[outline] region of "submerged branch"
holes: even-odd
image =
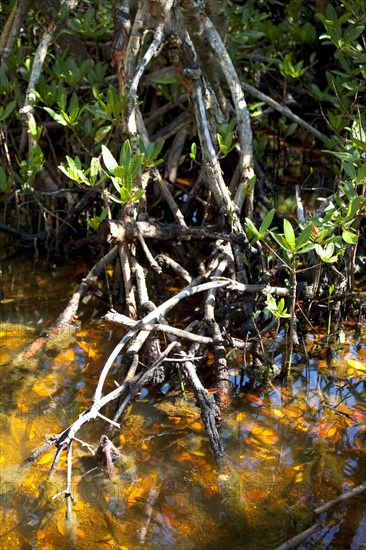
[[[319,515],[344,502],[366,491],[366,482],[349,491],[340,495],[334,499],[320,506],[314,510],[315,515]]]
[[[309,528],[300,533],[284,543],[279,546],[274,549],[276,550],[289,550],[298,546],[302,542],[311,536],[322,528],[322,524],[316,523]]]

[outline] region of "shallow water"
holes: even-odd
[[[215,463],[192,394],[184,401],[176,390],[170,395],[143,391],[124,419],[121,431],[108,434],[125,456],[111,481],[105,468],[81,445],[74,445],[72,491],[75,501],[73,508],[76,521],[72,526],[65,522],[65,497],[52,498],[66,488],[66,458],[62,457],[57,472],[50,480],[47,476],[54,456],[53,449],[47,451],[30,467],[20,467],[22,461],[51,435],[62,431],[89,406],[100,371],[112,349],[123,333],[99,321],[97,313],[81,320],[81,327],[63,345],[42,355],[37,365],[14,365],[11,360],[62,311],[85,267],[76,262],[72,265],[34,270],[32,262],[24,259],[2,264],[1,356],[2,386],[0,455],[2,508],[1,547],[12,549],[127,548],[194,550],[223,548],[271,550],[318,521],[324,526],[311,538],[296,547],[303,549],[358,549],[366,540],[366,494],[354,498],[318,517],[313,514],[318,506],[364,482],[366,475],[366,337],[348,329],[345,345],[337,349],[327,345],[325,338],[309,334],[305,341],[306,353],[295,366],[293,376],[287,384],[277,383],[266,388],[253,386],[240,376],[241,358],[232,354],[231,373],[234,392],[232,406],[226,412],[221,434],[227,449],[228,464],[219,470]],[[109,427],[100,420],[85,426],[77,436],[96,448],[100,437]],[[113,374],[118,379],[118,361]]]

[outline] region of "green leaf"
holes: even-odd
[[[343,229],[342,234],[342,238],[347,244],[351,244],[353,245],[357,244],[358,240],[358,238],[356,234],[346,229]]]
[[[221,153],[222,153],[226,156],[227,155],[229,151],[228,148],[225,144],[223,138],[221,134],[217,134],[217,138],[219,146]]]
[[[12,101],[6,105],[0,117],[1,122],[2,121],[6,119],[11,113],[15,107],[16,103],[16,101],[14,100]]]
[[[274,216],[275,210],[276,209],[271,209],[266,215],[259,229],[259,232],[262,237],[265,235],[268,229],[272,222]]]
[[[134,192],[133,197],[134,202],[138,202],[145,194],[145,190],[143,189],[138,189],[138,190]]]
[[[257,177],[255,173],[247,182],[247,185],[249,192],[253,192],[256,183]]]
[[[108,148],[104,145],[102,145],[102,155],[104,163],[108,171],[112,174],[114,174],[114,170],[119,165]]]
[[[114,170],[114,176],[124,182],[126,175],[126,171],[124,166],[116,166]]]
[[[358,147],[364,151],[366,151],[366,142],[362,140],[355,138],[352,139],[352,140],[354,144],[358,146]]]
[[[130,170],[129,169],[131,179],[134,180],[139,174],[142,166],[144,155],[142,154],[137,154],[135,155],[134,155],[131,161]]]
[[[363,26],[356,26],[345,30],[344,37],[344,38],[347,44],[351,44],[352,42],[356,41],[359,36],[363,33],[365,27]]]
[[[256,227],[250,218],[246,218],[245,220],[245,224],[249,231],[253,233],[257,238],[261,238],[261,234]]]
[[[301,252],[302,254],[306,254],[307,253],[315,248],[315,243],[309,242],[311,243],[306,244],[302,249],[301,247]]]
[[[197,150],[197,146],[196,143],[193,142],[191,145],[190,156],[191,159],[194,160],[196,159]]]
[[[326,245],[325,250],[321,245],[317,244],[315,246],[315,250],[323,262],[327,263],[334,263],[338,259],[337,255],[333,255],[335,247],[332,241]]]
[[[267,308],[270,310],[277,310],[277,304],[275,299],[271,294],[267,294],[266,299],[267,304]]]
[[[28,124],[29,132],[32,138],[35,139],[37,138],[37,126],[34,118],[32,117],[28,120]]]
[[[123,188],[123,184],[122,183],[121,178],[117,177],[111,177],[111,180],[113,185],[118,193],[120,194],[121,188]],[[117,167],[120,168],[122,167]]]
[[[88,225],[94,230],[97,231],[99,227],[100,223],[100,219],[98,217],[94,217],[92,218],[88,218],[87,221]]]
[[[120,188],[120,196],[122,201],[126,204],[131,202],[131,193],[125,188]]]
[[[93,157],[90,164],[90,178],[94,184],[98,176],[99,170],[99,161],[97,157]]]
[[[106,136],[110,131],[112,127],[112,125],[105,125],[107,126],[103,126],[97,130],[97,131],[94,138],[95,144],[99,144],[102,140],[104,140]]]
[[[64,117],[57,113],[52,109],[47,107],[44,107],[44,110],[57,122],[61,125],[63,126],[67,126],[68,124]]]
[[[59,165],[58,168],[60,171],[70,179],[74,180],[74,181],[78,182],[79,179],[78,176],[76,172],[74,173],[70,172],[70,169],[65,168],[63,165]]]
[[[67,93],[64,89],[60,96],[59,100],[57,103],[60,109],[64,110],[66,109],[67,99]]]
[[[108,194],[109,199],[110,199],[115,202],[121,204],[125,204],[129,201],[126,201],[121,198],[115,196],[111,194]]]
[[[289,247],[287,240],[285,240],[282,236],[275,232],[271,231],[270,230],[270,234],[271,234],[273,238],[281,248],[288,252],[293,252],[293,249]]]
[[[72,122],[75,122],[76,118],[77,119],[79,112],[79,104],[77,95],[74,93],[73,93],[70,101],[69,108],[70,118]]]
[[[357,196],[353,199],[352,199],[348,207],[347,216],[350,220],[353,220],[357,214],[361,207],[361,203],[363,202],[363,198],[361,196]]]
[[[295,250],[296,242],[295,234],[291,224],[287,219],[284,219],[283,223],[284,235],[286,240],[288,244],[288,250],[293,251]]]
[[[132,150],[131,145],[129,140],[126,140],[123,145],[121,149],[119,163],[125,167],[127,172],[129,167],[131,162]]]
[[[287,313],[287,309],[285,307],[284,308],[285,304],[284,298],[281,298],[278,304],[277,303],[275,299],[271,294],[267,294],[266,299],[267,304],[266,305],[266,309],[270,312],[277,318],[289,318],[290,316],[291,315]]]
[[[12,189],[12,182],[10,177],[7,177],[6,173],[3,167],[1,165],[0,168],[0,190],[6,194],[10,193]]]
[[[105,218],[106,220],[106,218],[108,214],[108,207],[105,207],[102,212],[100,216],[100,221],[102,222]]]
[[[231,132],[229,133],[228,133],[225,139],[225,146],[229,152],[232,145],[233,136]]]
[[[305,228],[299,235],[296,239],[295,246],[296,246],[296,250],[303,248],[308,242],[312,231],[312,227],[313,226],[309,225],[305,227]]]
[[[338,158],[341,160],[345,160],[351,162],[353,162],[355,159],[354,154],[353,154],[349,152],[338,152],[330,150],[325,150],[323,151],[329,153]]]

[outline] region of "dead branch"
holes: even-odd
[[[56,27],[56,22],[52,21],[40,40],[34,59],[26,93],[24,105],[19,111],[22,115],[24,122],[24,124],[19,148],[22,155],[26,145],[26,139],[27,133],[29,140],[29,150],[35,144],[35,140],[32,137],[29,129],[31,124],[36,128],[36,123],[33,115],[34,109],[34,104],[36,99],[35,88],[41,74],[43,65],[47,54],[48,48],[51,43]]]
[[[357,496],[366,491],[366,482],[349,491],[340,495],[334,499],[320,506],[314,510],[314,514],[319,515],[339,505],[348,500]],[[289,550],[298,546],[298,544],[312,535],[324,526],[320,523],[316,523],[308,529],[297,535],[276,548],[275,550]]]
[[[241,235],[234,235],[230,233],[225,233],[219,232],[217,226],[209,227],[187,227],[185,223],[180,225],[176,224],[161,223],[153,221],[138,221],[133,223],[120,221],[108,220],[104,220],[100,225],[98,232],[100,238],[103,242],[114,243],[120,242],[126,238],[127,240],[137,239],[139,235],[146,239],[154,239],[166,241],[182,238],[189,239],[201,239],[206,238],[237,242],[242,244],[246,243],[245,237]]]
[[[227,280],[208,282],[200,284],[203,278],[198,278],[176,295],[169,299],[147,315],[140,321],[136,325],[133,330],[130,330],[121,340],[113,350],[102,370],[94,396],[94,403],[98,404],[102,397],[102,389],[107,376],[116,358],[125,346],[135,334],[137,330],[144,329],[144,325],[149,323],[169,311],[182,300],[199,292],[203,292],[215,286],[228,286],[228,281]]]
[[[275,550],[289,550],[297,547],[300,543],[308,538],[318,531],[323,527],[321,523],[317,523],[312,526],[304,531],[300,533],[286,542],[275,548]]]
[[[101,260],[99,260],[94,266],[83,280],[78,289],[73,295],[69,301],[66,307],[46,333],[43,334],[35,340],[32,343],[21,355],[25,360],[32,359],[49,341],[60,335],[61,331],[73,329],[72,321],[78,310],[80,304],[90,288],[95,285],[97,279],[109,263],[113,261],[117,256],[117,247],[113,247]],[[19,361],[18,357],[15,361]]]
[[[229,86],[236,114],[239,140],[241,149],[239,163],[241,176],[237,190],[235,194],[234,202],[240,214],[245,197],[247,201],[245,216],[252,217],[253,213],[253,201],[254,195],[252,191],[250,194],[245,195],[243,191],[243,186],[254,176],[253,166],[252,133],[249,113],[241,85],[233,64],[228,54],[224,44],[218,32],[208,17],[205,17],[203,22],[206,41],[215,53],[215,58],[219,63]]]
[[[366,482],[365,482],[349,491],[340,495],[334,499],[320,506],[314,510],[315,515],[319,515],[344,502],[366,491]]]
[[[323,134],[315,128],[309,124],[300,117],[294,113],[286,106],[279,103],[275,100],[247,83],[241,82],[242,88],[255,97],[266,103],[282,114],[286,117],[295,122],[300,126],[304,128],[318,139],[324,143],[328,138]]]
[[[205,389],[197,375],[195,366],[190,356],[189,356],[183,351],[179,351],[178,356],[187,360],[182,363],[182,368],[184,373],[194,388],[194,393],[201,411],[201,415],[209,437],[213,453],[216,459],[219,459],[224,456],[225,449],[222,441],[219,435],[217,426],[222,420],[220,409],[216,403],[214,397]]]
[[[230,348],[234,347],[235,349],[242,350],[246,350],[251,353],[254,353],[256,348],[250,342],[246,342],[237,338],[232,338],[228,339],[221,337],[215,338],[198,334],[162,323],[148,323],[144,325],[144,330],[152,332],[154,331],[166,333],[178,338],[183,339],[200,344],[205,346],[210,345],[226,346]],[[140,321],[135,321],[124,315],[120,314],[114,310],[110,310],[104,317],[105,320],[126,326],[135,329]]]

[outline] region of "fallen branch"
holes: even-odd
[[[274,550],[289,550],[298,546],[301,542],[305,540],[321,529],[323,527],[321,523],[316,523],[309,528],[300,533],[292,538],[286,542],[275,548]]]
[[[320,506],[314,510],[315,515],[319,515],[344,502],[366,491],[366,482],[349,491],[340,495],[334,499]]]
[[[360,494],[366,491],[366,482],[349,491],[340,495],[334,499],[320,506],[314,510],[314,514],[319,515]],[[289,550],[298,546],[298,544],[315,533],[323,527],[323,523],[314,523],[311,527],[292,538],[274,549],[277,550]]]
[[[117,256],[117,247],[113,247],[102,259],[98,261],[83,280],[78,289],[73,295],[69,301],[66,307],[51,327],[44,333],[35,340],[32,343],[20,356],[26,360],[30,360],[51,340],[60,335],[61,331],[72,329],[72,319],[76,314],[82,300],[86,295],[90,287],[94,285],[97,279],[109,263],[113,261]],[[15,361],[19,361],[18,357]]]

